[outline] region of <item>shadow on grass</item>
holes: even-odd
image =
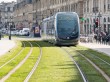
[[[40,45],[42,47],[70,47],[72,45],[62,45],[58,44],[60,45],[56,44],[56,45],[47,41],[39,40],[26,40],[28,41],[23,40],[22,42],[27,42],[36,43]],[[27,46],[25,47],[30,47],[30,44],[29,46],[25,45]],[[39,47],[36,45],[37,46],[33,45],[35,48],[36,46]]]
[[[59,65],[52,65],[55,69],[59,69],[63,71],[67,71],[67,70],[73,70],[73,71],[70,72],[70,71],[67,72],[68,72],[61,76],[61,78],[69,78],[70,79],[65,81],[65,82],[83,82],[81,75],[79,74],[79,72],[76,67],[75,64],[72,61],[67,61],[64,64],[59,64]],[[60,76],[59,79],[60,79]],[[73,69],[75,69],[73,70]],[[75,70],[75,72],[74,71]],[[72,63],[73,63],[73,64]]]
[[[33,44],[33,47],[38,47],[38,45],[37,44],[39,44],[40,45],[40,47],[58,47],[48,42],[44,42],[44,41],[21,41],[22,42],[22,48],[24,46],[23,44],[25,43],[26,44],[25,47],[30,47],[30,45],[29,42]],[[36,43],[37,43],[37,44]]]
[[[65,82],[81,82],[82,80],[81,76],[79,74],[78,70],[75,69],[76,70],[75,75],[74,72],[72,71],[72,73],[69,72],[69,73],[67,72],[68,73],[61,76],[61,78],[71,78],[69,80],[66,80]],[[59,47],[54,45],[47,42],[44,42],[44,41],[22,41],[22,44],[25,43],[27,44],[26,47],[30,47],[29,43],[28,42],[32,43],[34,47],[38,47],[38,45],[36,45],[36,43],[39,44],[41,47]],[[72,62],[71,61],[66,61],[66,63],[63,64],[60,64],[60,65],[51,65],[54,66],[55,69],[60,69],[60,70],[64,70],[65,71],[65,70],[71,70],[77,67],[74,66],[74,63],[72,64]],[[23,46],[23,45],[22,45]],[[60,78],[60,77],[59,78]]]

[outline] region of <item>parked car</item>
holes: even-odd
[[[30,30],[28,29],[30,28],[22,28],[24,29],[19,31],[19,35],[29,35]]]
[[[19,35],[19,30],[16,30],[16,35]]]
[[[12,35],[16,35],[16,31],[17,30],[13,31],[8,30],[8,34],[12,33],[10,34]]]
[[[22,32],[22,30],[19,30],[18,35],[23,35]]]

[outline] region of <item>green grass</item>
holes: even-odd
[[[97,56],[101,58],[109,63],[110,63],[110,57],[104,54],[105,53],[100,53],[93,50],[89,49],[85,47],[78,46],[77,49],[77,50],[87,57],[88,58],[93,62],[100,68],[109,76],[110,76],[110,66],[105,63],[99,59],[94,56]],[[91,53],[91,54],[90,55],[90,53]]]
[[[30,56],[26,61],[15,73],[11,75],[12,76],[5,81],[8,82],[16,82],[14,81],[19,82],[23,82],[26,77],[29,73],[35,64],[38,58],[40,51],[39,46],[38,48],[34,41],[30,42],[34,45],[33,47],[33,51],[31,55]],[[17,79],[17,80],[16,81],[16,79]]]
[[[10,36],[5,34],[3,36],[4,38],[8,38]]]
[[[71,59],[67,54],[66,52],[65,52],[60,48],[52,45],[45,42],[39,41],[36,42],[41,45],[43,50],[43,55],[37,69],[36,69],[34,73],[30,79],[29,82],[83,82],[81,75],[80,75],[78,70],[75,65],[71,60]],[[35,64],[36,60],[37,61],[39,53],[39,49],[35,43],[33,42],[35,41],[29,41],[34,45],[32,54],[30,56],[22,66],[5,81],[8,82],[23,82]],[[89,81],[90,82],[106,82],[106,81],[94,67],[87,61],[76,52],[74,51],[73,53],[70,49],[71,54],[75,59],[78,63],[82,69]],[[0,78],[2,78],[4,76],[11,70],[18,65],[18,63],[24,59],[29,51],[30,51],[30,44],[24,41],[26,43],[26,47],[22,53],[16,58],[11,62],[2,68],[0,70]],[[74,49],[76,49],[83,52],[83,48],[84,50],[85,48],[78,46]],[[21,46],[22,44],[20,42],[18,49],[19,48],[20,48],[19,51],[23,48]],[[13,53],[14,55],[8,59],[6,60],[5,58],[5,61],[7,61],[16,55],[16,54]],[[18,48],[15,51],[17,53]],[[8,56],[3,56],[4,58]],[[0,61],[2,62],[1,59]],[[88,48],[87,50],[89,50]],[[109,61],[108,59],[107,61]],[[94,51],[93,52],[94,54]],[[2,66],[2,63],[1,64]]]
[[[26,56],[30,50],[30,46],[29,48],[30,44],[26,42],[26,47],[23,51],[22,53],[9,63],[0,69],[0,78],[1,78],[7,74],[8,74],[9,70],[10,71],[19,64],[19,62],[23,60]]]
[[[78,64],[81,68],[81,69],[84,73],[86,77],[88,80],[88,82],[106,82],[105,78],[92,66],[89,62],[75,51],[75,49],[77,48],[73,47],[73,50],[69,48],[66,48],[66,50],[68,50]]]
[[[22,48],[22,44],[23,46],[22,42],[18,41],[14,41],[16,42],[16,46],[10,50],[8,51],[10,52],[8,52],[2,56],[0,56],[0,67],[2,65],[14,57],[19,53]]]
[[[70,58],[61,48],[53,46],[47,43],[43,42],[39,42],[39,43],[42,47],[43,51],[43,55],[40,62],[38,67],[30,79],[29,82],[83,82],[83,81],[80,74],[75,65],[71,60]]]

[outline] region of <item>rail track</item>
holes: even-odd
[[[74,51],[77,51],[77,53],[88,61],[100,74],[105,78],[107,82],[110,82],[110,78],[108,74],[104,72],[106,71],[102,69],[101,69],[99,65],[97,64],[95,64],[97,63],[93,61],[90,59],[100,60],[100,64],[102,61],[103,63],[108,65],[109,67],[110,65],[110,63],[97,56],[96,56],[93,54],[89,52],[85,51],[83,51],[84,53],[83,53],[79,51],[74,48],[69,48]],[[85,53],[89,55],[92,56],[91,59],[85,55]],[[75,50],[73,50],[73,49],[74,49]]]
[[[71,59],[75,64],[80,73],[81,76],[83,80],[83,82],[88,82],[88,81],[84,73],[81,69],[77,62],[76,62],[69,52],[65,49],[61,47],[66,53],[67,51],[67,53]]]
[[[94,80],[96,78],[95,76],[97,75],[99,75],[99,77],[101,77],[101,78],[103,81],[102,82],[110,82],[110,79],[109,76],[93,62],[88,58],[86,56],[84,56],[84,54],[81,53],[81,52],[79,52],[76,50],[76,47],[72,48],[71,47],[64,47],[69,56],[71,57],[72,59],[78,56],[82,57],[84,59],[84,61],[87,61],[89,64],[91,64],[91,67],[93,67],[93,69],[95,69],[95,71],[97,71],[97,74],[93,76],[92,76],[92,72],[90,76],[88,76],[88,73],[89,71],[92,71],[90,69],[87,68],[85,68],[89,70],[88,72],[84,70],[80,62],[83,62],[83,60],[76,61],[79,66],[83,74],[83,76],[82,77],[85,77],[85,80],[83,79],[84,82],[86,80],[87,82],[93,82],[90,80],[90,77],[94,77]],[[73,54],[72,53],[76,52],[78,55],[77,56],[73,56]],[[105,62],[106,64],[110,65],[108,64],[109,63],[103,60],[103,59],[100,59],[101,61]],[[74,60],[77,60],[77,59],[74,59]],[[99,57],[97,57],[99,59]],[[79,61],[81,61],[79,62]],[[79,58],[79,57],[78,57]],[[86,64],[86,63],[85,63]],[[85,65],[86,66],[86,65]],[[89,66],[90,67],[90,66]],[[96,82],[97,82],[97,81]]]
[[[39,48],[40,49],[40,53],[38,59],[32,69],[28,75],[25,79],[24,82],[28,82],[32,75],[35,71],[37,68],[42,56],[42,50],[41,46],[37,43],[36,44]]]
[[[20,63],[9,72],[8,73],[8,74],[3,77],[0,81],[0,82],[4,82],[6,80],[19,68],[23,65],[23,64],[28,58],[32,52],[33,48],[31,47],[33,46],[29,41],[28,43],[30,44],[31,48],[27,55],[26,56],[21,62],[20,60]],[[11,62],[11,61],[10,60],[10,62]]]
[[[23,41],[23,47],[18,54],[11,59],[0,66],[0,69],[12,61],[22,53],[25,47],[25,43]]]
[[[90,53],[87,51],[86,52],[83,50],[84,53],[92,55],[93,57],[93,58],[97,59],[96,58],[100,60],[109,66],[110,66],[110,63],[100,57],[99,57],[94,54]]]
[[[75,64],[75,66],[79,72],[81,74],[79,75],[82,81],[85,82],[98,82],[96,81],[90,80],[90,78],[88,76],[87,71],[85,71],[83,67],[82,68],[83,64],[89,63],[91,65],[91,69],[94,69],[96,73],[98,74],[94,75],[91,74],[93,80],[94,76],[96,78],[98,75],[103,81],[100,82],[110,82],[110,76],[109,78],[110,73],[108,73],[110,66],[110,62],[108,61],[107,61],[101,57],[96,55],[93,53],[86,51],[82,50],[82,51],[79,50],[75,47],[59,47],[69,55],[66,57],[69,57],[71,61]],[[27,41],[28,44],[29,42],[29,45],[28,45],[30,49],[29,50],[25,57],[20,61],[19,60],[19,64],[18,64],[10,71],[0,80],[0,82],[4,82],[13,74],[15,74],[13,73],[22,66],[23,66],[24,63],[26,63],[26,60],[28,63],[27,59],[28,60],[34,50],[34,43],[37,47],[38,50],[39,48],[39,53],[36,54],[39,54],[35,57],[37,58],[33,60],[36,60],[34,61],[32,67],[31,65],[32,69],[31,67],[29,72],[28,70],[27,76],[26,74],[24,78],[23,77],[24,82],[28,82],[32,76],[33,74],[36,70],[38,66],[42,56],[42,48],[38,43],[34,42],[31,43],[31,41]],[[26,44],[25,44],[26,42],[23,42],[23,47],[17,55],[16,55],[8,61],[1,65],[0,68],[1,69],[14,60],[23,52],[26,46]],[[103,62],[104,68],[107,66],[108,66],[107,70],[108,68],[108,71],[107,71],[102,68],[101,69],[101,65]],[[73,55],[74,53],[75,51],[77,54],[78,55]],[[92,71],[90,70],[88,69],[88,71]],[[82,59],[84,60],[80,60],[80,59]],[[76,58],[79,58],[79,60],[78,59]],[[83,63],[80,63],[81,62]],[[21,71],[22,73],[22,70]]]
[[[110,67],[110,63],[108,62],[106,61],[108,60],[105,60],[95,54],[91,53],[87,51],[82,50],[82,51],[77,50],[78,53],[87,60],[89,61],[87,62],[90,62],[102,75],[107,81],[108,82],[110,82],[110,71],[109,73],[110,69],[109,71]],[[75,48],[74,47],[74,49],[75,49]]]
[[[34,58],[34,61],[31,61],[33,64],[31,67],[31,69],[29,65],[30,64],[27,64],[30,70],[28,70],[26,75],[21,79],[23,80],[24,78],[24,82],[28,82],[34,72],[37,68],[41,58],[42,54],[42,49],[39,44],[34,41],[25,41],[25,43],[23,43],[23,47],[21,51],[14,57],[9,61],[4,64],[3,64],[1,68],[7,66],[7,64],[11,63],[15,60],[17,60],[15,59],[21,57],[18,55],[20,55],[24,54],[21,52],[25,51],[24,52],[27,50],[24,50],[26,46],[27,47],[31,49],[28,51],[26,52],[28,52],[24,58],[21,60],[20,58],[19,64],[18,64],[9,71],[8,71],[6,75],[3,76],[0,80],[0,82],[3,82],[8,80],[8,81],[12,80],[9,78],[12,78],[13,73],[14,75],[18,70],[22,71],[19,73],[22,73],[26,71],[24,70],[19,70],[22,69],[23,65],[26,65],[26,63],[30,62],[26,60],[31,60],[29,59],[33,60],[33,59],[30,58],[36,57]],[[36,46],[39,47],[36,49],[39,49],[39,54],[36,52],[35,54]],[[30,44],[29,45],[27,46],[24,44],[26,43]],[[30,47],[28,46],[30,45]]]

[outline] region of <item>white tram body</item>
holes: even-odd
[[[55,15],[48,18],[45,18],[42,22],[42,34],[43,40],[45,40],[51,42],[55,44],[62,45],[77,45],[79,40],[80,31],[79,18],[77,14],[78,13],[72,12],[59,12],[55,14]]]

